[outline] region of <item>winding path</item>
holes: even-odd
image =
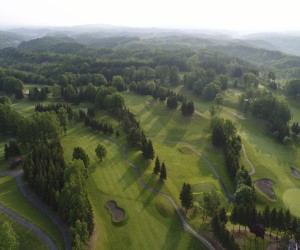
[[[127,151],[126,147],[113,140],[109,138],[101,137],[104,139],[112,143],[122,149],[123,153],[123,158],[128,165],[133,168],[134,168],[138,175],[138,179],[141,186],[146,189],[154,193],[161,195],[167,199],[172,205],[180,218],[183,225],[183,227],[185,231],[190,233],[196,237],[198,239],[210,250],[215,250],[215,248],[211,245],[212,244],[208,241],[201,235],[192,228],[187,222],[180,209],[176,204],[172,197],[165,193],[155,189],[147,185],[144,181],[140,168],[133,164],[128,158]]]
[[[23,226],[27,228],[35,234],[44,242],[48,249],[52,250],[56,250],[58,249],[51,239],[41,230],[37,227],[33,225],[26,220],[15,213],[9,209],[2,205],[0,205],[0,211],[1,211],[7,215],[12,218],[17,222]]]
[[[256,172],[254,167],[250,160],[249,160],[244,146],[242,143],[242,148],[244,155],[245,158],[249,165],[251,170],[250,170],[249,174],[250,176],[255,174],[255,172]]]
[[[48,217],[58,229],[64,241],[64,249],[69,250],[71,250],[71,237],[68,228],[57,214],[49,207],[45,204],[39,199],[26,190],[22,181],[23,171],[22,169],[18,170],[12,170],[0,171],[0,176],[11,176],[15,178],[17,186],[19,190],[26,200],[27,200],[38,209]],[[47,245],[49,249],[57,249],[57,247],[53,248],[50,248],[46,241],[44,241],[46,245]],[[37,228],[40,232],[42,232],[45,236],[49,238],[49,237],[44,234],[41,230]],[[38,237],[42,238],[37,233],[36,233]],[[15,215],[19,217],[19,216],[15,214]],[[29,222],[27,223],[31,225]],[[34,233],[36,232],[32,230]]]

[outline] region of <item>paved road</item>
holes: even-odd
[[[249,175],[254,175],[255,173],[255,169],[253,165],[249,159],[248,158],[244,145],[242,143],[242,148],[244,155],[245,158],[249,165],[251,169],[249,173]]]
[[[0,211],[1,211],[7,215],[12,218],[16,221],[23,226],[27,228],[39,237],[45,244],[50,250],[56,250],[58,249],[51,239],[41,230],[37,227],[33,225],[26,220],[15,213],[4,206],[2,205],[0,205]]]
[[[12,170],[0,171],[0,176],[11,176],[15,178],[17,186],[19,190],[26,200],[27,200],[31,203],[49,218],[58,229],[60,232],[64,240],[64,248],[67,250],[71,250],[71,237],[68,228],[61,219],[55,212],[39,199],[31,193],[27,191],[22,180],[23,172],[22,168],[19,170]]]
[[[193,235],[198,239],[210,250],[215,250],[215,248],[211,245],[209,241],[208,241],[201,235],[192,228],[187,222],[180,209],[176,204],[172,197],[161,191],[154,189],[146,184],[143,179],[142,174],[142,173],[139,167],[135,165],[128,159],[126,147],[113,140],[109,138],[101,137],[104,139],[114,144],[122,149],[123,153],[123,157],[125,161],[130,167],[134,168],[138,175],[138,179],[141,186],[142,186],[146,189],[154,193],[156,193],[165,197],[172,204],[174,208],[181,220],[183,225],[183,229],[187,232],[191,233]]]

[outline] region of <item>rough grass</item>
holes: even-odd
[[[71,160],[73,148],[77,146],[84,147],[90,158],[90,174],[88,182],[88,189],[95,217],[96,229],[92,246],[93,249],[203,249],[201,243],[192,236],[183,231],[181,222],[176,213],[169,212],[172,210],[163,198],[144,189],[139,185],[136,172],[123,161],[123,153],[119,147],[100,137],[100,135],[81,124],[77,124],[68,131],[67,136],[63,137],[62,141],[65,153],[66,162]],[[126,222],[118,226],[111,222],[111,217],[104,206],[106,201],[114,198],[118,202],[118,206],[122,207],[126,212]],[[101,163],[97,158],[94,151],[96,146],[100,141],[107,149],[108,153],[106,158]],[[171,215],[169,217],[163,216],[158,210],[157,203],[161,212],[163,206],[165,212]],[[121,135],[125,136],[122,131]]]
[[[47,248],[43,241],[39,238],[32,232],[28,229],[24,227],[11,218],[5,214],[1,212],[0,213],[0,224],[4,223],[6,221],[10,223],[18,236],[18,239],[20,243],[19,249],[26,250],[38,249],[39,250],[46,250]]]
[[[63,249],[63,240],[59,233],[59,232],[52,222],[41,212],[28,202],[19,192],[14,179],[8,176],[6,177],[0,177],[0,203],[7,207],[19,215],[25,218],[31,223],[35,225],[45,232],[54,242],[59,248],[59,249]]]

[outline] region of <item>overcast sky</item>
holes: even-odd
[[[0,0],[0,26],[11,25],[23,26],[27,25],[44,26],[68,26],[86,24],[108,24],[139,27],[179,27],[242,30],[274,31],[277,30],[300,30],[300,17],[299,13],[300,1],[294,0],[197,0],[114,0],[4,0]]]

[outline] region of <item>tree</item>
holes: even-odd
[[[125,83],[123,77],[119,75],[117,76],[113,76],[112,83],[114,87],[117,87],[115,88],[119,91],[122,91],[126,89]]]
[[[54,84],[52,87],[52,94],[53,98],[58,99],[62,98],[61,97],[61,86],[57,84]]]
[[[168,179],[167,178],[167,174],[166,167],[164,162],[162,162],[160,173],[160,177],[159,177],[161,181]]]
[[[19,243],[19,238],[18,236],[12,227],[12,226],[9,222],[5,221],[2,225],[0,229],[0,250],[15,250],[19,249],[20,241]]]
[[[235,204],[233,208],[233,209],[229,218],[230,218],[230,222],[234,225],[236,225],[238,222],[238,215],[239,213],[238,208]],[[234,232],[234,228],[233,226],[233,230]]]
[[[215,98],[215,102],[218,108],[219,107],[223,105],[223,103],[224,99],[222,94],[221,93],[217,93]]]
[[[160,165],[160,161],[158,157],[158,155],[156,158],[154,170],[154,173],[157,174],[160,172],[160,167],[161,169]]]
[[[217,210],[220,205],[220,199],[216,192],[213,189],[210,193],[206,193],[206,191],[203,195],[203,205],[207,215],[211,216],[216,213]]]
[[[89,239],[89,233],[87,229],[87,225],[86,222],[83,222],[79,220],[78,220],[75,222],[75,226],[70,228],[70,231],[72,235],[73,240],[73,244],[72,249],[75,250],[86,250],[88,245]]]
[[[99,144],[98,144],[95,150],[95,152],[97,156],[100,160],[101,162],[103,158],[106,157],[107,153],[107,151],[105,147],[103,145]]]
[[[224,222],[222,223],[226,224],[228,220],[227,214],[226,216],[226,211],[224,207],[223,207],[219,209],[218,213],[220,222]]]
[[[193,194],[192,193],[190,184],[186,183],[184,183],[182,187],[181,193],[179,199],[180,197],[182,207],[184,207],[186,211],[192,207],[193,198]]]
[[[172,96],[168,98],[167,101],[167,107],[169,107],[171,109],[176,109],[178,105],[177,101],[177,97],[176,96]]]
[[[239,187],[236,191],[234,195],[235,199],[235,200],[237,203],[238,204],[252,204],[254,201],[255,197],[254,192],[252,187],[247,186],[243,184],[239,186]]]
[[[178,67],[174,66],[172,66],[170,67],[169,76],[169,82],[173,85],[177,85],[179,82],[179,71]]]
[[[86,168],[88,168],[89,164],[89,157],[83,148],[79,147],[75,147],[73,151],[73,155],[72,160],[76,159],[77,160],[82,160]]]
[[[152,141],[149,139],[148,141],[144,142],[144,144],[142,148],[143,154],[146,160],[153,160],[155,155],[155,154],[153,146]]]
[[[66,109],[62,107],[58,110],[57,114],[60,124],[64,131],[65,136],[66,134],[68,122],[68,114]]]

